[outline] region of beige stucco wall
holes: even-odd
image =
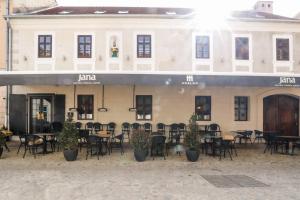
[[[199,122],[199,124],[207,124],[215,122],[219,124],[224,132],[228,132],[232,130],[247,129],[258,129],[262,130],[263,126],[263,98],[273,94],[290,94],[300,97],[300,89],[292,88],[253,88],[231,87],[211,87],[207,88],[190,86],[188,87],[162,86],[136,86],[136,95],[153,95],[153,119],[149,122],[155,125],[160,121],[167,124],[184,122],[187,123],[190,116],[194,111],[195,95],[206,95],[211,96],[212,100],[212,120]],[[131,123],[135,121],[135,112],[129,112],[128,108],[132,107],[132,86],[106,86],[105,91],[105,106],[110,110],[107,112],[98,112],[97,108],[101,107],[101,86],[77,86],[77,94],[94,94],[94,111],[95,115],[94,120],[103,123],[107,123],[112,121],[117,123],[119,131],[122,123],[126,121]],[[36,93],[53,93],[66,95],[66,113],[69,108],[73,107],[73,86],[14,86],[13,93],[17,94]],[[249,121],[234,121],[234,96],[250,96]],[[138,121],[143,124],[146,121]],[[88,121],[82,121],[84,124]]]
[[[147,18],[143,19],[125,18],[83,18],[79,20],[75,18],[58,18],[56,19],[12,19],[12,23],[14,31],[13,44],[13,70],[33,70],[35,62],[36,56],[35,34],[39,32],[51,32],[55,34],[55,70],[74,70],[74,51],[76,51],[74,37],[74,33],[79,32],[94,33],[96,42],[95,44],[95,70],[100,71],[105,70],[106,64],[106,47],[107,49],[106,33],[112,31],[118,31],[122,33],[123,37],[122,61],[123,65],[123,70],[128,71],[134,70],[134,52],[135,48],[134,41],[134,33],[141,31],[148,31],[154,33],[155,40],[153,44],[154,56],[154,70],[159,71],[192,71],[192,36],[194,32],[208,32],[212,31],[213,39],[213,72],[233,72],[232,59],[232,34],[248,34],[252,35],[253,55],[253,66],[254,72],[263,73],[273,73],[273,34],[292,34],[293,38],[294,64],[294,72],[300,73],[300,61],[299,57],[300,49],[299,41],[300,37],[300,23],[244,22],[230,22],[225,26],[221,26],[217,29],[204,29],[199,25],[194,25],[190,19],[151,19]]]

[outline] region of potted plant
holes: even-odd
[[[197,120],[197,115],[193,114],[190,119],[189,122],[188,129],[184,137],[184,144],[186,148],[186,155],[188,160],[194,162],[195,162],[198,160],[200,153],[199,149],[200,145],[200,137],[198,129],[198,126],[196,122]]]
[[[64,150],[63,151],[64,156],[67,161],[73,161],[77,159],[78,151],[78,144],[79,134],[74,122],[73,123],[72,116],[74,116],[70,113],[68,113],[68,119],[64,123],[62,132],[59,134],[58,139],[58,140],[63,147]]]
[[[133,147],[134,152],[134,156],[137,161],[140,162],[145,161],[147,155],[149,150],[149,134],[143,130],[137,130],[132,133],[132,134],[130,142],[132,147]]]

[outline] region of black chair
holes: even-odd
[[[170,125],[169,134],[169,140],[171,144],[179,144],[180,142],[180,136],[179,131],[178,124],[174,123]]]
[[[79,137],[78,144],[80,152],[81,152],[82,147],[87,147],[87,142],[89,135],[89,130],[85,130],[81,129],[80,131],[79,129]]]
[[[111,135],[113,138],[115,135],[116,123],[112,122],[111,122],[107,124],[107,130]]]
[[[186,124],[182,123],[179,123],[178,125],[179,133],[182,137],[186,132]]]
[[[249,140],[252,145],[252,139],[251,139],[253,131],[249,130],[246,130],[242,132],[239,132],[239,134],[235,136],[235,140],[239,139],[237,140],[239,140],[239,144],[241,144],[244,139],[244,143],[247,144]]]
[[[86,160],[88,159],[89,152],[91,157],[94,155],[97,155],[97,159],[99,160],[99,158],[101,150],[101,142],[99,137],[95,135],[89,135],[87,139],[87,145]],[[93,154],[93,149],[95,149],[95,151]]]
[[[126,136],[127,133],[128,141],[130,141],[130,124],[128,122],[124,122],[123,124],[122,122],[122,134],[123,132]]]
[[[144,123],[143,128],[144,126],[144,131],[147,133],[151,134],[152,132],[152,124],[150,123]]]
[[[231,141],[232,143],[232,141],[227,140],[223,140],[220,136],[220,138],[215,138],[213,142],[213,155],[217,155],[219,156],[219,160],[221,160],[222,156],[225,158],[226,157],[226,153],[228,153],[229,156],[232,161]]]
[[[125,132],[123,132],[123,133],[112,138],[112,140],[109,145],[110,149],[111,154],[112,153],[112,149],[115,148],[119,148],[121,151],[121,155],[125,154],[124,153],[124,149],[123,147]]]
[[[140,129],[141,125],[138,123],[134,123],[132,124],[131,125],[132,131],[135,131]]]
[[[25,150],[23,156],[24,159],[26,155],[27,150],[28,151],[29,150],[34,156],[35,159],[36,157],[37,149],[39,148],[43,149],[44,142],[43,139],[35,135],[30,134],[26,134],[25,137]]]
[[[157,126],[157,132],[163,135],[165,135],[165,124],[163,123],[158,123]]]
[[[63,124],[60,122],[52,122],[51,125],[51,131],[55,133],[60,132],[61,132],[63,128]]]
[[[76,122],[75,125],[76,129],[80,130],[82,127],[82,123],[80,122]]]
[[[165,159],[166,146],[165,142],[166,140],[166,136],[162,135],[154,135],[156,136],[152,136],[151,141],[151,155],[153,158],[154,161],[154,156],[160,156],[164,157],[164,161],[166,158]]]
[[[96,121],[93,125],[93,130],[96,132],[103,131],[103,125],[101,123],[97,122]]]
[[[295,149],[296,148],[300,149],[300,141],[295,141],[297,142],[293,142],[292,148],[292,152],[291,155],[294,155]]]
[[[255,138],[253,142],[254,144],[256,140],[257,140],[259,144],[261,140],[262,142],[264,138],[263,137],[263,132],[258,130],[254,130],[255,136]]]
[[[219,125],[215,123],[213,123],[207,126],[207,130],[206,131],[214,135],[215,136],[220,136],[221,134],[221,129]]]
[[[57,149],[58,152],[60,148],[59,149],[60,145],[58,139],[59,135],[63,129],[63,124],[60,122],[52,122],[51,125],[51,132],[52,132],[56,135],[53,137],[48,137],[46,142],[50,143],[52,150]]]
[[[92,134],[93,133],[94,123],[92,122],[87,122],[85,126],[85,129],[88,130],[89,130],[89,134]]]
[[[264,154],[265,152],[270,150],[271,155],[272,154],[274,150],[275,152],[276,148],[276,135],[278,134],[274,133],[263,133],[263,137],[265,141],[265,145]]]
[[[24,150],[26,147],[26,133],[24,132],[19,132],[18,135],[20,143],[19,147],[18,148],[17,154],[18,154],[22,146],[24,146]]]

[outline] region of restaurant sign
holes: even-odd
[[[300,85],[298,85],[295,77],[279,77],[279,83],[275,84],[275,86],[280,87],[300,87]]]
[[[97,79],[97,78],[95,74],[79,74],[77,79],[78,80],[73,83],[76,84],[100,84],[99,80],[98,82]]]
[[[180,83],[183,85],[197,85],[200,84],[196,81],[194,81],[194,79],[193,75],[187,75],[186,78],[186,80]]]

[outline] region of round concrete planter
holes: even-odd
[[[75,161],[77,159],[78,153],[78,149],[74,150],[65,150],[63,151],[64,157],[66,160],[67,161]]]
[[[146,152],[144,151],[134,151],[134,156],[136,161],[141,162],[145,161],[146,157]]]
[[[186,150],[186,152],[187,160],[192,162],[196,162],[199,158],[200,152],[197,150],[193,150],[190,149]]]

